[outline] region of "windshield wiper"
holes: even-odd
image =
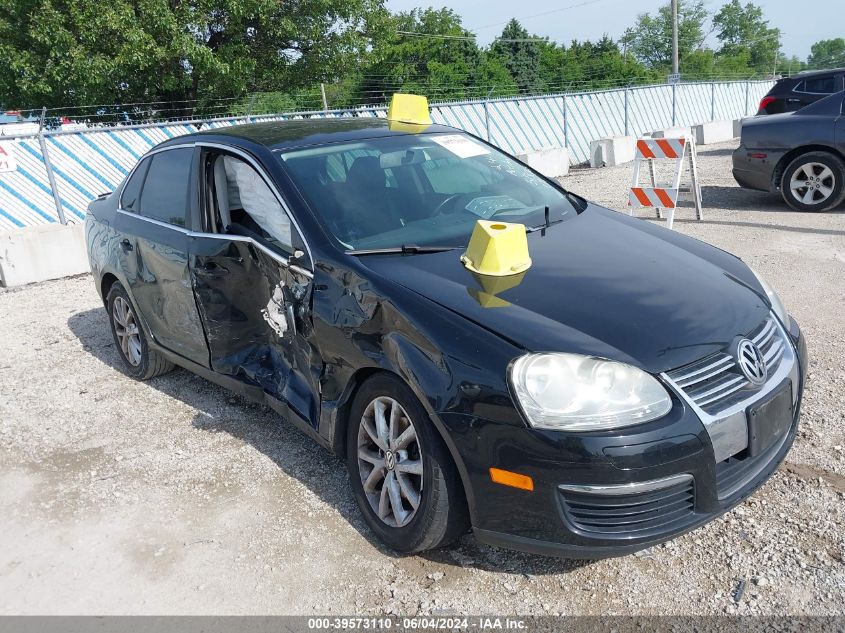
[[[541,225],[533,227],[526,228],[526,233],[532,233],[537,231],[546,229],[556,224],[563,222],[563,217],[549,222],[548,224],[545,223]]]
[[[410,244],[404,244],[398,247],[394,247],[367,249],[355,249],[346,251],[347,254],[354,255],[363,255],[386,254],[396,253],[407,254],[417,254],[442,252],[456,249],[459,247],[451,246],[422,246]]]
[[[549,206],[544,206],[544,212],[545,220],[543,225],[532,227],[526,229],[526,233],[531,233],[540,230],[548,229],[551,225],[559,223],[563,221],[563,217],[554,221],[550,221],[549,216],[550,210]]]

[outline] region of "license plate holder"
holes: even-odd
[[[794,411],[792,395],[791,381],[786,381],[767,401],[749,408],[747,412],[748,426],[748,443],[749,455],[753,457],[764,452],[773,445],[775,441],[786,433],[792,424]]]

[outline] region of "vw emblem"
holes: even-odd
[[[385,455],[385,467],[389,470],[394,470],[396,463],[396,459],[394,453],[388,450]]]
[[[743,338],[737,343],[736,354],[737,364],[742,372],[751,383],[755,385],[761,385],[767,380],[767,368],[763,355],[757,346],[749,339]]]

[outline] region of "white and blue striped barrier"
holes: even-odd
[[[433,104],[431,108],[432,121],[465,130],[485,139],[514,155],[537,149],[567,147],[571,162],[575,165],[589,160],[589,143],[594,139],[623,135],[635,136],[673,125],[691,125],[712,120],[735,119],[755,113],[758,102],[771,86],[771,81],[743,81],[650,86],[585,93]],[[44,131],[43,138],[57,190],[57,198],[67,222],[80,222],[84,217],[87,206],[98,194],[115,189],[139,158],[153,146],[165,140],[202,129],[225,127],[246,122],[243,117],[214,120],[98,128],[68,132]],[[5,148],[11,145],[15,158],[15,170],[0,171],[0,231],[60,221],[39,138],[31,136],[0,136]],[[251,117],[254,122],[305,117],[385,117],[386,109],[381,107],[337,111]]]

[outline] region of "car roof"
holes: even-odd
[[[784,81],[798,79],[806,79],[804,78],[823,75],[840,73],[845,72],[845,68],[836,68],[832,69],[810,70],[804,70],[787,77],[783,77],[778,81]]]
[[[408,124],[392,125],[386,119],[371,117],[349,117],[345,118],[312,118],[245,124],[221,128],[214,128],[183,136],[178,137],[179,143],[189,139],[199,140],[204,137],[213,136],[244,140],[263,145],[272,150],[284,150],[313,145],[403,135],[414,133],[448,133],[463,132],[447,126],[438,125],[420,126],[421,130],[408,130]]]

